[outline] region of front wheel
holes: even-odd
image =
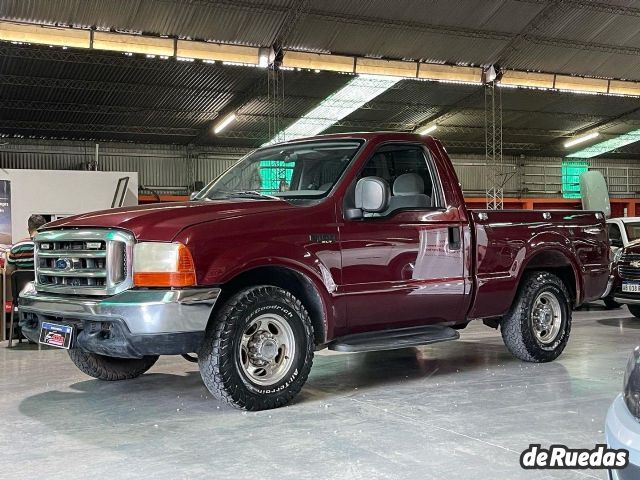
[[[201,376],[206,386],[214,397],[240,409],[251,410],[261,410],[275,408],[286,404],[297,395],[306,381],[312,364],[314,347],[313,327],[308,312],[300,301],[288,291],[274,286],[255,286],[241,291],[230,298],[216,315],[208,329],[198,357]]]
[[[571,326],[571,311],[569,294],[563,282],[556,276],[547,272],[539,271],[525,274],[522,279],[517,296],[508,314],[501,321],[501,331],[504,343],[512,354],[522,360],[530,362],[545,362],[552,361],[560,355],[568,342]]]
[[[79,349],[70,349],[68,352],[69,356],[75,365],[84,373],[100,380],[113,381],[132,379],[141,375],[151,368],[159,358],[158,356],[145,356],[141,358],[119,358],[106,356],[92,353]]]
[[[629,310],[632,315],[638,318],[640,318],[640,305],[632,304],[628,304],[630,305],[627,305]]]

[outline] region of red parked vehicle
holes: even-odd
[[[452,165],[441,143],[429,137],[398,133],[365,133],[321,136],[264,147],[247,156],[186,203],[141,206],[84,214],[49,224],[36,238],[36,281],[22,292],[20,302],[21,327],[27,336],[37,341],[42,321],[74,327],[69,356],[82,371],[99,379],[116,380],[136,377],[150,368],[160,355],[197,353],[202,379],[214,396],[242,409],[257,410],[283,406],[299,392],[308,377],[315,349],[325,348],[348,352],[402,348],[459,338],[458,331],[474,319],[501,330],[506,347],[521,360],[547,362],[559,356],[569,340],[572,308],[602,295],[609,276],[609,248],[603,213],[583,211],[468,211]]]

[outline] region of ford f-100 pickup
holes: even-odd
[[[21,329],[32,340],[48,343],[51,331],[81,371],[100,380],[133,379],[151,368],[160,355],[196,354],[202,378],[214,396],[242,409],[259,410],[285,405],[300,391],[308,377],[315,350],[325,348],[345,352],[406,348],[459,338],[458,331],[475,319],[500,330],[508,351],[526,362],[548,362],[559,356],[569,340],[572,308],[603,295],[609,276],[609,248],[603,213],[592,211],[505,211],[467,209],[451,162],[439,140],[412,134],[380,133],[328,135],[266,146],[246,156],[188,202],[123,208],[78,215],[46,225],[35,239],[36,279],[21,292],[19,307]]]

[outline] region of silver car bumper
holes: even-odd
[[[107,298],[95,298],[64,296],[37,292],[33,283],[29,283],[22,291],[18,302],[20,313],[26,312],[63,319],[89,320],[103,322],[120,320],[125,324],[131,335],[167,334],[189,332],[204,332],[214,305],[220,294],[220,288],[197,288],[178,290],[129,290]]]
[[[607,414],[605,426],[605,435],[607,444],[610,448],[619,449],[625,449],[629,451],[629,466],[621,470],[610,470],[610,478],[614,480],[637,480],[640,476],[640,424],[636,418],[632,415],[626,406],[623,396],[620,394],[611,405]]]
[[[630,304],[634,305],[636,304],[640,304],[640,298],[616,297],[618,296],[614,297],[614,301],[621,304]]]

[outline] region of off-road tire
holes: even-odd
[[[99,380],[112,381],[126,380],[135,378],[143,374],[155,364],[159,357],[157,356],[145,356],[139,359],[110,357],[88,352],[78,348],[68,350],[69,356],[75,365],[84,373]]]
[[[515,357],[528,362],[548,362],[557,358],[563,351],[568,341],[570,335],[572,310],[569,292],[561,279],[550,273],[542,271],[532,271],[524,274],[520,283],[516,297],[507,315],[502,319],[500,326],[503,340],[507,348]],[[562,314],[560,329],[552,343],[548,345],[539,342],[534,333],[531,313],[535,299],[541,292],[551,292],[559,302]]]
[[[200,372],[205,385],[215,398],[240,409],[255,411],[276,408],[289,403],[300,391],[307,379],[312,365],[314,349],[314,339],[312,323],[306,308],[293,294],[279,287],[262,285],[245,289],[232,296],[217,313],[209,324],[198,358]],[[283,316],[293,331],[296,348],[293,362],[284,378],[273,385],[263,386],[252,382],[244,373],[237,354],[244,329],[253,319],[272,310]]]
[[[637,318],[640,318],[640,305],[631,304],[627,304],[628,308],[631,314]]]
[[[607,309],[611,310],[620,308],[623,305],[613,300],[613,296],[609,295],[603,299],[603,301]]]

